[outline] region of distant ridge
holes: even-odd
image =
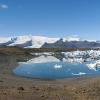
[[[0,46],[16,46],[24,48],[100,48],[100,43],[99,41],[95,42],[97,41],[93,41],[85,40],[85,41],[80,39],[78,36],[67,36],[63,38],[58,37],[56,38],[52,38],[41,36],[23,35],[25,36],[7,37],[9,38],[5,37],[0,37]]]

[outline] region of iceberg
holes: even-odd
[[[55,69],[59,69],[62,68],[62,65],[56,64],[54,66]]]
[[[72,75],[85,75],[87,73],[81,72],[77,73],[79,74],[72,73]]]

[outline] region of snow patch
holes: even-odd
[[[0,37],[0,43],[5,43],[12,40],[11,39],[10,37],[6,38],[8,37]]]

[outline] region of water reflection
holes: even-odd
[[[39,52],[39,55],[37,54],[35,55],[38,55],[37,57],[31,59],[25,62],[19,62],[19,66],[14,69],[13,72],[17,75],[27,77],[35,78],[50,79],[56,79],[61,78],[72,77],[80,75],[93,75],[100,74],[99,65],[93,66],[92,69],[90,63],[95,63],[95,59],[92,59],[89,55],[87,58],[83,55],[84,57],[79,56],[75,57],[67,56],[63,53],[42,53],[40,54]]]
[[[76,56],[73,56],[73,54],[67,54],[59,52],[53,53],[54,52],[50,52],[48,53],[35,53],[31,56],[27,56],[23,55],[19,56],[9,56],[0,54],[0,74],[14,74],[20,76],[35,78],[50,79],[56,79],[61,78],[72,77],[82,75],[96,75],[100,74],[100,62],[99,58],[100,56],[96,55],[95,57],[91,56],[83,55],[81,57],[81,54]]]

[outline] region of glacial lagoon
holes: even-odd
[[[64,55],[66,54],[60,53],[53,54],[49,53],[44,53],[46,54],[40,53],[42,54],[35,54],[39,56],[36,57],[31,59],[24,62],[19,62],[17,67],[14,70],[13,68],[13,73],[16,75],[23,77],[33,78],[46,79],[57,79],[73,77],[81,76],[85,75],[89,76],[90,75],[99,75],[100,73],[99,60],[98,56],[94,57],[94,58],[90,56],[87,57],[87,54],[85,58],[85,53],[83,58],[82,54],[80,57],[79,55],[74,57],[66,56]]]

